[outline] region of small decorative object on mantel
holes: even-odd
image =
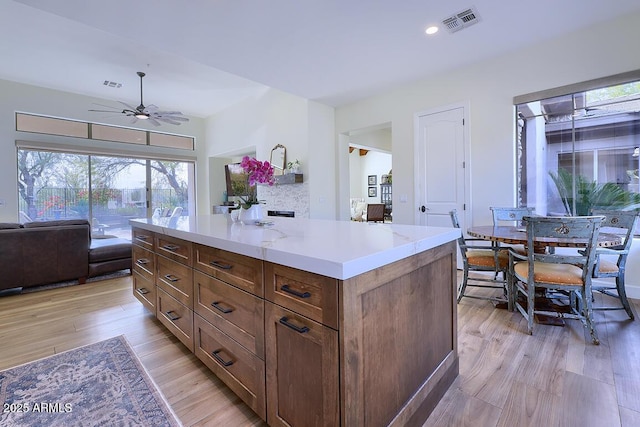
[[[299,174],[301,165],[300,161],[297,159],[293,162],[288,162],[287,164],[287,168],[290,174]]]
[[[234,180],[232,183],[234,194],[237,194],[240,200],[240,210],[238,219],[245,224],[253,224],[263,219],[263,214],[260,202],[257,198],[257,184],[266,184],[272,186],[275,182],[273,168],[268,161],[262,162],[244,155],[240,165],[245,174],[245,178],[241,180]]]

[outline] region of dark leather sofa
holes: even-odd
[[[89,277],[124,269],[131,269],[131,242],[125,239],[91,239],[91,224],[86,220],[61,220],[59,221],[29,222],[24,224],[12,223],[0,223],[0,290],[22,287],[28,287],[70,280],[77,280],[82,284]]]

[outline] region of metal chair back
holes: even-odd
[[[494,227],[496,225],[500,225],[500,223],[509,222],[514,223],[517,225],[521,225],[522,221],[525,216],[532,216],[534,213],[534,208],[528,207],[520,207],[516,208],[510,207],[489,207],[492,212],[493,220]]]

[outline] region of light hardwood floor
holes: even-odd
[[[623,426],[640,426],[640,320],[630,321],[623,312],[598,312],[597,325],[601,346],[590,345],[579,322],[570,320],[565,327],[535,325],[533,337],[526,334],[526,325],[520,314],[492,308],[491,302],[464,298],[458,306],[460,374],[424,426]],[[0,297],[0,370],[114,336],[124,334],[184,426],[260,426],[265,424],[161,325],[132,295],[130,276],[106,281],[21,295]],[[640,301],[634,300],[634,310],[639,313]]]

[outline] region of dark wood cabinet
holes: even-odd
[[[267,301],[265,305],[266,374],[267,404],[267,422],[272,426],[340,426],[339,386],[339,359],[338,332],[326,326]]]

